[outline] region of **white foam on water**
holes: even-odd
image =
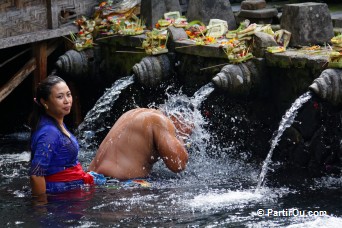
[[[340,189],[342,186],[342,177],[323,177],[321,178],[317,178],[315,179],[314,188],[323,188],[336,189]]]
[[[305,216],[301,215],[295,216],[285,216],[273,217],[273,219],[266,217],[259,217],[263,220],[257,222],[252,220],[246,223],[246,227],[257,228],[272,227],[276,227],[299,228],[308,228],[306,227],[315,228],[338,228],[342,227],[342,218],[334,216],[326,215],[318,216],[320,215],[313,216],[309,216],[306,214]],[[257,217],[256,213],[255,215],[252,217]]]
[[[230,191],[226,193],[213,193],[203,194],[193,197],[195,198],[188,203],[192,207],[198,208],[207,207],[214,207],[227,205],[248,203],[250,201],[257,201],[261,199],[263,197],[262,194],[256,193],[251,192],[253,191]]]
[[[212,191],[204,194],[200,194],[196,196],[192,199],[187,202],[189,206],[195,210],[198,209],[202,211],[225,207],[233,207],[233,208],[251,204],[252,203],[262,202],[266,200],[270,201],[274,201],[286,194],[290,192],[289,190],[284,188],[282,189],[275,189],[263,188],[256,192],[255,189],[241,190],[233,190],[235,191],[230,190],[223,192]]]
[[[15,190],[13,193],[15,197],[19,198],[23,198],[27,196],[26,195],[25,192],[19,190]]]
[[[4,178],[9,178],[9,179],[17,177],[21,177],[25,171],[27,168],[25,162],[29,162],[30,161],[31,153],[26,151],[25,151],[21,153],[9,154],[4,154],[0,155],[0,162],[1,174],[0,176]]]
[[[153,205],[148,202],[150,201],[155,202],[156,198],[158,198],[158,196],[153,194],[147,195],[142,196],[138,194],[134,195],[130,196],[132,197],[123,197],[119,199],[114,199],[116,200],[106,203],[105,203],[92,207],[93,210],[96,210],[108,207],[112,207],[114,208],[120,206],[126,206],[139,205],[143,204],[144,206],[148,206],[149,204],[152,208]]]
[[[24,153],[16,154],[6,154],[0,155],[0,165],[13,164],[13,163],[26,162],[30,161],[30,152],[22,152]]]
[[[294,224],[287,226],[287,228],[308,228],[306,227],[315,228],[323,228],[321,227],[328,228],[338,228],[342,227],[342,218],[338,217],[330,216],[324,216],[320,217],[313,217],[313,220],[308,221],[304,221],[300,223]]]
[[[98,225],[94,222],[90,221],[80,221],[81,224],[76,227],[83,228],[98,227],[100,227],[100,225]]]

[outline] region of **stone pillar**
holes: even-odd
[[[263,32],[255,32],[254,37],[254,44],[252,48],[252,52],[255,57],[260,58],[264,58],[267,47],[275,46],[279,46],[278,45],[273,36]]]
[[[319,3],[307,2],[309,3],[289,4],[284,6],[280,25],[282,29],[284,29],[292,33],[291,39],[289,45],[294,47],[321,44],[329,42],[334,35],[332,22],[330,12],[326,3]]]
[[[154,27],[158,20],[164,18],[164,13],[170,12],[173,11],[179,11],[181,14],[181,8],[179,2],[179,0],[141,0],[141,8],[140,10],[141,14],[141,18],[146,21],[146,27],[150,29]]]
[[[273,8],[266,8],[266,1],[264,0],[245,0],[241,2],[241,9],[237,17],[237,19],[239,23],[245,20],[245,19],[249,19],[251,23],[264,24],[271,24],[274,18],[276,17],[278,13],[277,9]]]
[[[266,8],[266,1],[264,0],[245,0],[241,2],[241,9],[244,10],[257,10]]]
[[[202,22],[207,25],[209,23],[210,19],[220,19],[228,22],[228,29],[231,30],[235,29],[237,27],[235,17],[232,10],[230,2],[227,0],[190,0],[189,2],[187,14],[187,18],[189,22],[190,22],[194,20],[198,20]]]

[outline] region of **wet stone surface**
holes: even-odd
[[[265,57],[267,62],[267,65],[272,67],[287,68],[302,68],[307,67],[313,70],[323,70],[327,65],[329,57],[330,50],[328,48],[321,50],[309,50],[289,49],[285,52],[279,53],[265,53]]]

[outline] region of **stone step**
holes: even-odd
[[[265,55],[267,65],[271,67],[286,68],[307,68],[313,71],[321,71],[326,68],[329,60],[329,55],[332,50],[328,49],[322,50],[313,50],[293,49],[289,49],[285,52],[279,53],[270,53],[266,52]]]

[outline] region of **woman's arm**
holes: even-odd
[[[48,175],[47,174],[47,170],[49,169],[51,161],[53,160],[53,155],[54,151],[58,150],[57,145],[58,143],[59,131],[56,127],[49,125],[44,125],[39,131],[35,133],[34,137],[32,137],[31,148],[34,155],[31,162],[31,167],[29,172],[31,185],[32,195],[34,196],[38,196],[46,193],[46,184],[44,176]]]
[[[32,175],[31,174],[30,179],[32,191],[32,195],[35,196],[39,196],[46,193],[46,185],[44,176],[40,176]]]

